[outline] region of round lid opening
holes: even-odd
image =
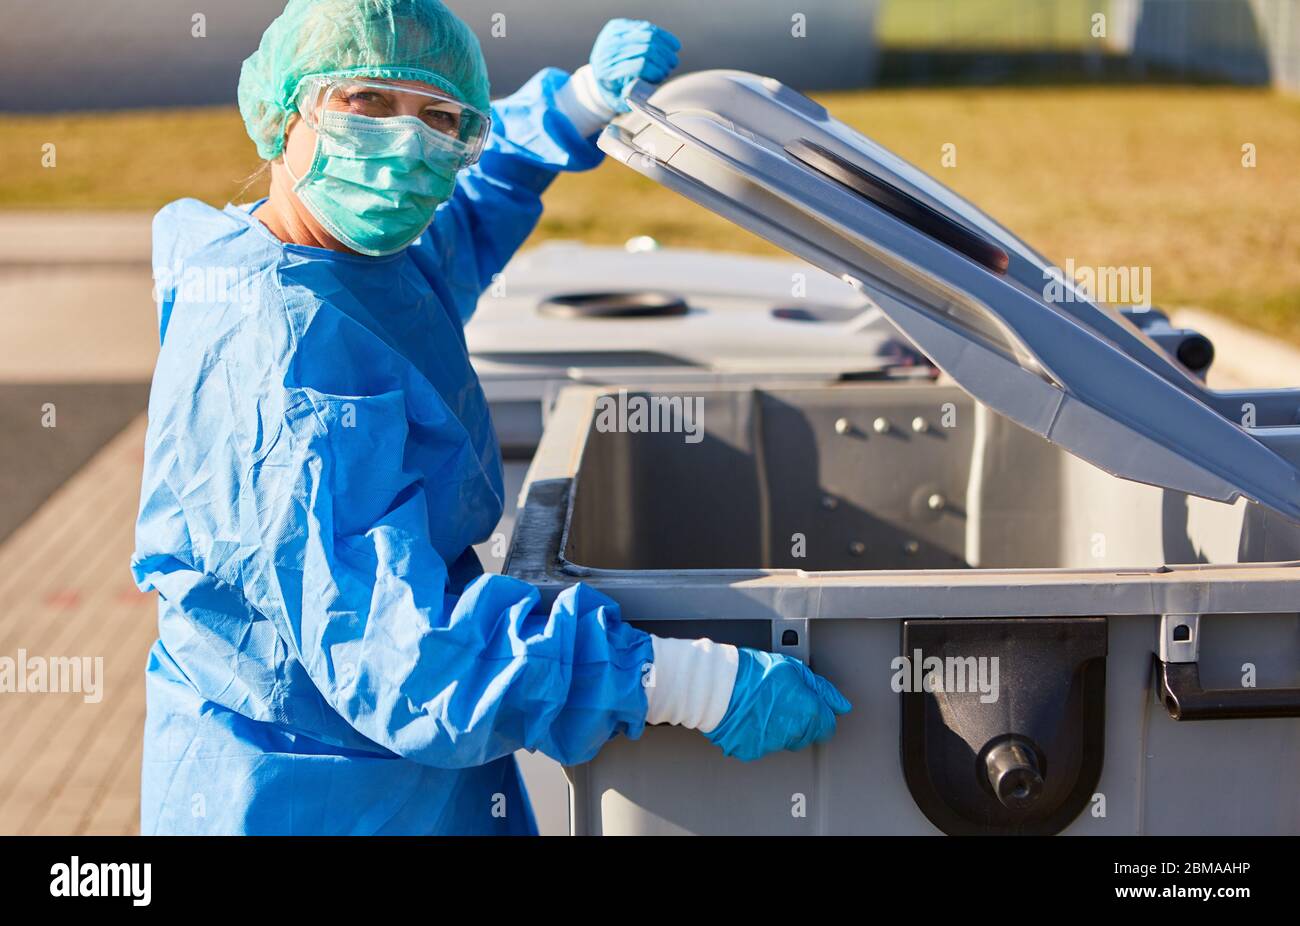
[[[537,310],[542,316],[556,318],[636,318],[681,316],[688,313],[689,308],[684,298],[668,293],[649,291],[607,291],[563,294],[553,296],[540,303]]]

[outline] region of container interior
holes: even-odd
[[[614,570],[802,569],[811,571],[888,569],[1153,567],[1165,564],[1264,562],[1300,560],[1300,527],[1256,504],[1219,504],[1116,478],[979,405],[955,386],[849,383],[830,388],[739,388],[626,394],[626,421],[613,414],[593,416],[577,470],[564,556],[577,565]],[[702,430],[672,429],[671,407],[665,405],[636,422],[634,407],[675,396],[701,412]],[[644,431],[653,421],[667,430]]]

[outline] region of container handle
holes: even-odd
[[[1200,684],[1198,662],[1172,663],[1161,661],[1157,655],[1156,662],[1160,698],[1172,718],[1177,721],[1268,718],[1300,718],[1300,688],[1276,689],[1205,689]]]
[[[1200,613],[1168,613],[1161,616],[1161,635],[1158,652],[1153,655],[1160,700],[1175,721],[1285,717],[1300,717],[1300,689],[1206,689],[1202,687],[1199,676]]]

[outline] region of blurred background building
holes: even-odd
[[[0,110],[94,109],[226,103],[233,99],[240,62],[254,50],[266,25],[284,8],[283,0],[64,0],[53,3],[4,0],[6,25],[0,64]],[[801,0],[796,15],[789,3],[770,0],[638,0],[615,4],[593,0],[451,0],[447,4],[472,26],[482,42],[496,95],[508,93],[546,64],[574,69],[584,62],[596,33],[613,14],[652,19],[682,37],[684,68],[723,67],[760,71],[797,87],[864,87],[874,75],[877,0]],[[807,27],[800,55],[790,55],[788,39],[795,15],[805,16]],[[193,37],[195,13],[204,14],[203,37]],[[144,66],[124,72],[123,59],[138,61]]]
[[[684,39],[683,68],[724,67],[760,71],[806,91],[922,83],[993,83],[1013,79],[1137,79],[1215,81],[1300,88],[1300,0],[834,0],[805,0],[797,5],[769,0],[634,0],[614,6],[600,0],[496,0],[492,3],[450,0],[481,38],[497,93],[508,93],[544,64],[575,67],[582,62],[596,32],[612,12],[655,19]],[[4,0],[6,27],[0,39],[0,110],[27,111],[106,109],[225,103],[232,99],[240,62],[255,48],[264,26],[284,7],[279,0],[73,0],[44,3]],[[799,54],[791,54],[791,31],[802,30]],[[1104,35],[1096,36],[1095,15],[1105,15]],[[138,62],[142,66],[124,71],[122,60]]]

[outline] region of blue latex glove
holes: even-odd
[[[836,728],[836,715],[847,713],[852,706],[830,682],[814,673],[798,659],[741,647],[739,651],[740,660],[732,696],[722,722],[705,736],[727,754],[748,762],[781,749],[794,751],[831,738]]]
[[[669,32],[647,21],[623,19],[612,19],[604,26],[594,43],[590,61],[602,98],[611,109],[621,113],[630,110],[624,98],[628,89],[637,78],[657,84],[665,79],[678,64],[679,40]]]

